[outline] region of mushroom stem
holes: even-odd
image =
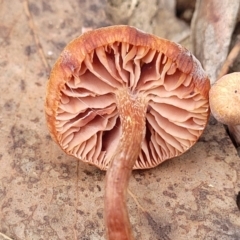
[[[134,240],[132,232],[126,204],[126,194],[128,185],[132,170],[140,152],[143,139],[145,136],[145,125],[146,107],[147,103],[145,97],[139,94],[133,94],[126,88],[117,91],[116,95],[117,105],[121,122],[122,134],[118,145],[115,152],[112,157],[110,165],[107,171],[106,179],[105,202],[105,217],[107,232],[107,236],[109,240],[115,240],[119,239],[124,240]]]

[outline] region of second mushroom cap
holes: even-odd
[[[240,123],[240,106],[239,108],[240,100],[240,74],[239,72],[236,72],[225,75],[218,80],[216,82],[211,88],[209,94],[209,100],[211,111],[215,118],[220,122],[227,125],[239,125]]]

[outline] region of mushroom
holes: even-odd
[[[211,111],[213,116],[220,122],[226,125],[225,127],[231,139],[237,150],[239,157],[240,155],[240,110],[239,106],[240,102],[240,72],[235,72],[233,73],[227,74],[219,78],[211,88],[209,94],[209,102]]]
[[[52,137],[65,152],[85,162],[107,171],[105,193],[105,219],[108,239],[133,239],[133,234],[130,226],[125,197],[128,184],[132,169],[146,169],[155,167],[164,161],[182,154],[195,144],[205,127],[209,116],[208,94],[210,83],[199,62],[190,52],[178,44],[157,37],[128,26],[111,26],[87,32],[68,44],[55,64],[51,72],[47,87],[45,107],[47,122]]]
[[[209,102],[211,111],[214,117],[220,122],[226,125],[240,125],[240,106],[239,108],[240,100],[240,74],[239,72],[235,72],[233,73],[227,74],[223,76],[218,80],[216,82],[211,88],[209,94]]]

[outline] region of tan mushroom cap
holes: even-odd
[[[140,31],[132,27],[126,26],[112,26],[87,32],[68,44],[54,66],[48,83],[45,107],[48,126],[53,138],[65,152],[83,161],[103,169],[107,169],[111,157],[115,150],[121,135],[121,125],[115,101],[115,91],[123,87],[128,88],[130,92],[144,94],[148,102],[148,109],[146,115],[146,135],[142,145],[142,149],[133,169],[141,169],[155,167],[165,160],[180,155],[191,147],[199,138],[208,121],[209,111],[208,94],[210,87],[209,81],[200,64],[189,51],[177,44]]]
[[[218,121],[224,124],[229,125],[239,125],[240,123],[240,73],[238,72],[237,72],[225,75],[218,80],[217,80],[215,84],[211,87],[209,95],[210,108],[213,115]]]

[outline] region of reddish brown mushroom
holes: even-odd
[[[210,86],[208,79],[196,58],[184,48],[177,44],[140,31],[128,26],[113,26],[87,32],[71,42],[64,50],[54,66],[51,73],[47,88],[46,105],[46,112],[48,127],[53,138],[67,154],[74,156],[83,161],[96,166],[107,171],[105,203],[105,216],[107,228],[108,239],[133,239],[125,201],[126,190],[132,169],[142,169],[155,167],[165,160],[178,156],[187,150],[197,141],[206,125],[209,114],[208,94]]]

